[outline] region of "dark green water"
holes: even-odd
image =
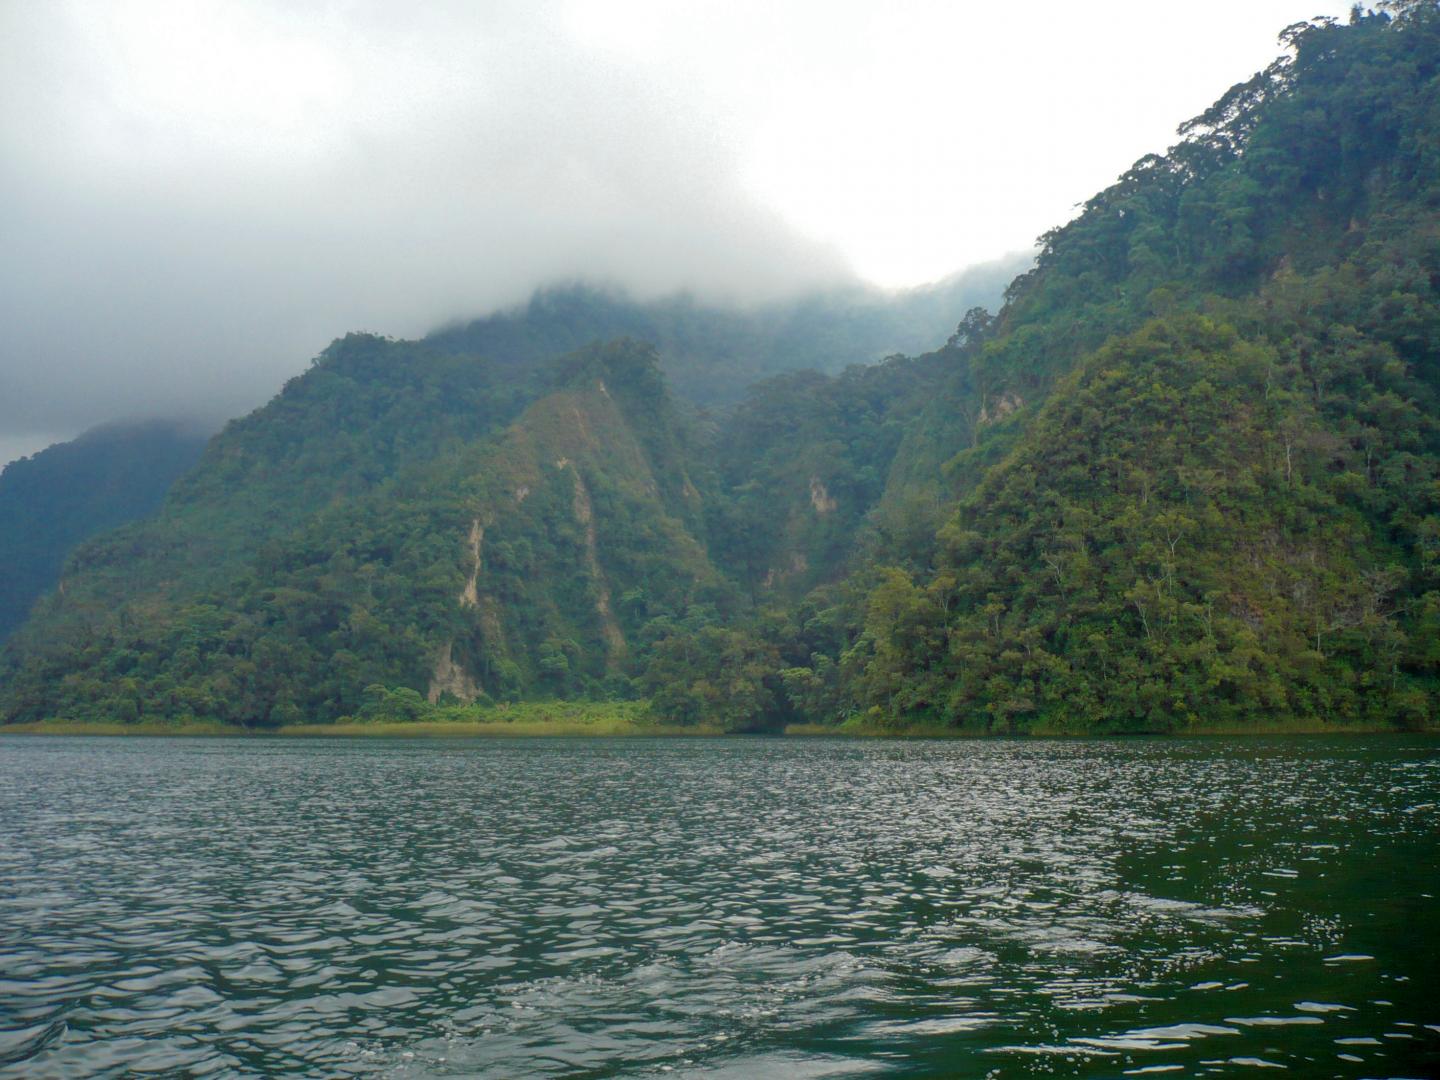
[[[862,1075],[983,1077],[1268,1074],[1275,1065],[1301,1077],[1440,1076],[1440,742],[1406,738],[952,743],[806,740],[267,741],[7,738],[0,752],[0,1075],[50,1077],[131,1074],[813,1077]]]

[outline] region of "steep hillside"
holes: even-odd
[[[819,717],[861,713],[882,724],[937,723],[991,730],[1156,730],[1303,720],[1417,722],[1432,713],[1436,658],[1436,381],[1440,366],[1440,82],[1440,14],[1432,4],[1394,5],[1394,15],[1357,16],[1348,27],[1321,20],[1286,32],[1295,55],[1229,92],[1168,154],[1145,159],[1048,238],[1035,271],[1015,282],[998,320],[973,319],[954,365],[905,434],[885,500],[899,504],[937,477],[958,501],[925,560],[883,547],[848,607],[849,635],[789,673]]]
[[[439,355],[416,344],[353,333],[333,343],[302,376],[292,379],[267,406],[228,424],[206,447],[198,466],[175,483],[157,517],[99,536],[73,553],[65,568],[64,601],[44,608],[46,632],[105,620],[124,597],[180,598],[231,579],[238,564],[254,556],[266,542],[292,532],[329,505],[361,496],[392,480],[400,468],[415,468],[459,444],[483,436],[514,418],[543,389],[544,370],[523,381],[501,376],[491,364]]]
[[[1436,627],[1426,545],[1436,522],[1435,424],[1413,404],[1414,391],[1381,352],[1361,347],[1349,398],[1337,415],[1307,396],[1292,355],[1212,318],[1188,316],[1159,321],[1098,351],[1050,397],[1013,453],[991,470],[941,533],[936,569],[916,582],[901,570],[886,570],[868,598],[855,688],[882,715],[1009,729],[1169,729],[1310,716],[1335,720],[1424,720]]]
[[[911,420],[925,405],[927,392],[956,358],[950,350],[943,350],[918,359],[895,357],[875,365],[854,367],[835,377],[809,372],[784,375],[757,385],[743,403],[725,418],[717,437],[715,457],[724,498],[712,501],[711,531],[715,550],[728,570],[759,600],[795,599],[816,585],[832,581],[850,568],[862,548],[859,543],[885,493],[891,466]],[[909,524],[932,536],[936,521],[926,530],[915,512]]]
[[[489,437],[447,439],[390,471],[317,494],[315,472],[287,482],[272,459],[251,466],[244,451],[287,427],[297,402],[327,402],[338,415],[354,415],[377,395],[296,385],[268,409],[221,437],[157,521],[83,550],[68,566],[65,588],[48,600],[10,655],[6,702],[12,718],[60,715],[76,718],[192,717],[254,726],[334,717],[357,709],[369,684],[408,687],[433,701],[493,696],[629,694],[629,676],[656,630],[700,603],[711,610],[728,596],[696,536],[703,498],[685,471],[683,442],[651,351],[628,342],[571,356],[554,374],[554,388]],[[122,541],[138,546],[169,529],[204,540],[193,518],[244,520],[259,484],[294,485],[293,499],[249,548],[229,547],[220,563],[201,574],[189,556],[156,551],[144,560],[114,559]],[[298,456],[329,454],[348,443],[318,437],[291,450]],[[260,474],[232,495],[225,468],[248,468]],[[331,384],[325,364],[308,378]],[[306,497],[316,498],[313,514],[297,512]],[[344,347],[389,350],[389,346],[350,342]]]
[[[34,601],[56,585],[65,556],[83,540],[157,511],[170,485],[199,458],[207,437],[187,425],[166,420],[140,423],[107,425],[9,464],[0,475],[0,642],[24,621]]]

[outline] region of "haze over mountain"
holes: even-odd
[[[460,715],[520,700],[647,701],[653,715],[677,724],[772,730],[797,721],[870,730],[954,729],[993,733],[1426,726],[1440,695],[1440,4],[1409,0],[1288,28],[1285,54],[1180,127],[1179,143],[1144,157],[1046,236],[1035,267],[1010,283],[1000,312],[971,308],[939,349],[840,371],[787,371],[753,386],[735,407],[710,412],[685,403],[668,383],[723,371],[800,331],[772,356],[839,357],[826,332],[843,308],[792,324],[686,304],[623,305],[585,290],[540,297],[525,309],[411,342],[355,332],[340,338],[266,406],[226,426],[156,515],[80,546],[58,586],[0,653],[0,709],[9,721],[198,721],[247,726]],[[628,337],[585,343],[638,328],[666,347]]]
[[[1099,34],[1094,10],[1058,2],[1027,5],[1022,26],[1013,10],[927,2],[727,3],[428,3],[411,10],[369,0],[320,5],[212,0],[63,0],[0,7],[0,323],[0,457],[38,448],[110,419],[193,414],[216,423],[257,406],[341,330],[408,336],[521,303],[537,288],[573,279],[625,290],[642,301],[689,290],[703,303],[778,301],[819,286],[916,285],[1031,245],[1047,229],[1214,95],[1271,60],[1276,26],[1348,5],[1330,0],[1216,0],[1201,17],[1133,0],[1107,6]]]
[[[1027,255],[973,268],[932,286],[893,293],[856,286],[815,292],[790,300],[735,308],[677,295],[639,303],[615,291],[572,284],[539,291],[526,304],[438,330],[424,341],[432,350],[468,358],[482,357],[494,367],[514,401],[526,400],[547,377],[555,357],[603,339],[627,336],[652,342],[664,350],[663,370],[689,407],[727,406],[741,399],[756,381],[795,369],[838,372],[850,365],[873,363],[893,353],[926,351],[943,343],[953,331],[952,312],[978,306],[996,307],[1008,281],[1034,263]],[[56,585],[63,562],[75,545],[101,532],[154,513],[172,482],[195,463],[212,429],[204,422],[168,420],[113,422],[0,467],[0,641],[22,622],[33,601]]]

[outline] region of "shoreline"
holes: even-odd
[[[1404,729],[1377,723],[1329,723],[1322,721],[1306,721],[1245,725],[1199,725],[1171,731],[1073,731],[1047,727],[1023,732],[987,732],[970,729],[924,727],[890,728],[862,725],[833,727],[813,724],[789,725],[782,733],[788,737],[840,736],[862,738],[974,739],[1122,739],[1145,738],[1181,739],[1193,737],[1322,736],[1393,734],[1402,735],[1440,735],[1440,723],[1433,723],[1418,729]]]
[[[29,736],[150,737],[291,739],[296,738],[552,738],[571,737],[610,738],[743,738],[752,733],[729,733],[714,725],[686,726],[656,724],[608,715],[588,720],[580,717],[469,721],[362,721],[291,725],[265,729],[243,728],[211,722],[176,723],[148,722],[126,723],[47,721],[0,726],[0,734]],[[1377,724],[1329,724],[1313,722],[1242,727],[1217,725],[1174,732],[1069,732],[1050,730],[1019,733],[994,733],[942,728],[889,729],[867,726],[796,724],[777,732],[758,733],[761,737],[798,739],[813,738],[978,740],[997,739],[1102,739],[1287,736],[1304,737],[1358,735],[1440,735],[1440,724],[1409,731]]]
[[[718,737],[726,733],[714,727],[638,726],[618,728],[610,725],[559,722],[551,724],[520,721],[516,722],[443,722],[326,724],[296,725],[264,729],[205,724],[36,723],[0,726],[0,734],[43,738],[59,736],[83,737],[148,738],[166,737],[277,740],[304,738],[349,738],[360,739],[382,737],[447,738],[532,738],[555,737],[628,738],[641,737]]]

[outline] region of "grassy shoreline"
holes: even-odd
[[[0,734],[35,736],[179,737],[275,739],[315,737],[328,738],[415,737],[461,738],[476,737],[511,738],[584,736],[593,737],[714,737],[725,733],[718,727],[593,722],[495,721],[470,722],[458,721],[368,722],[293,725],[263,729],[206,723],[120,723],[45,721],[0,727]]]
[[[661,737],[715,737],[728,734],[716,725],[679,726],[656,723],[604,707],[593,713],[569,704],[562,708],[517,709],[515,717],[460,718],[404,721],[373,720],[293,725],[264,729],[247,729],[210,722],[180,722],[145,721],[134,723],[90,722],[57,720],[2,726],[0,734],[43,736],[188,737],[243,738],[357,738],[398,737],[424,738]],[[774,734],[789,738],[834,737],[864,739],[969,739],[1016,738],[1075,739],[1152,737],[1167,738],[1261,736],[1313,736],[1407,734],[1440,735],[1440,725],[1432,724],[1413,732],[1382,725],[1305,722],[1243,727],[1227,726],[1199,726],[1176,732],[1067,732],[1050,730],[1008,735],[959,729],[922,727],[893,729],[864,725],[793,724]]]
[[[713,736],[724,734],[720,726],[680,726],[658,723],[651,718],[645,702],[529,702],[510,705],[437,707],[412,717],[343,718],[335,723],[296,724],[270,728],[242,728],[205,721],[169,722],[155,719],[129,723],[53,720],[0,727],[0,732],[28,735],[157,736],[261,738],[321,737],[326,738],[412,737],[427,738],[488,738],[592,736],[596,737]]]
[[[361,722],[286,726],[275,730],[273,734],[279,737],[365,738],[369,737],[512,738],[585,736],[610,738],[719,736],[725,733],[718,727],[683,727],[672,725],[598,721],[472,721]]]
[[[1329,722],[1317,720],[1294,720],[1245,725],[1225,724],[1208,725],[1200,724],[1173,731],[1076,731],[1053,727],[1039,727],[1026,732],[1006,733],[979,731],[973,729],[919,726],[892,728],[861,723],[850,723],[833,726],[813,724],[791,724],[785,730],[784,735],[799,737],[826,736],[845,736],[865,738],[989,739],[996,738],[1092,739],[1097,738],[1176,738],[1229,736],[1284,736],[1414,734],[1440,735],[1440,722],[1433,722],[1419,729],[1407,730],[1376,722]]]

